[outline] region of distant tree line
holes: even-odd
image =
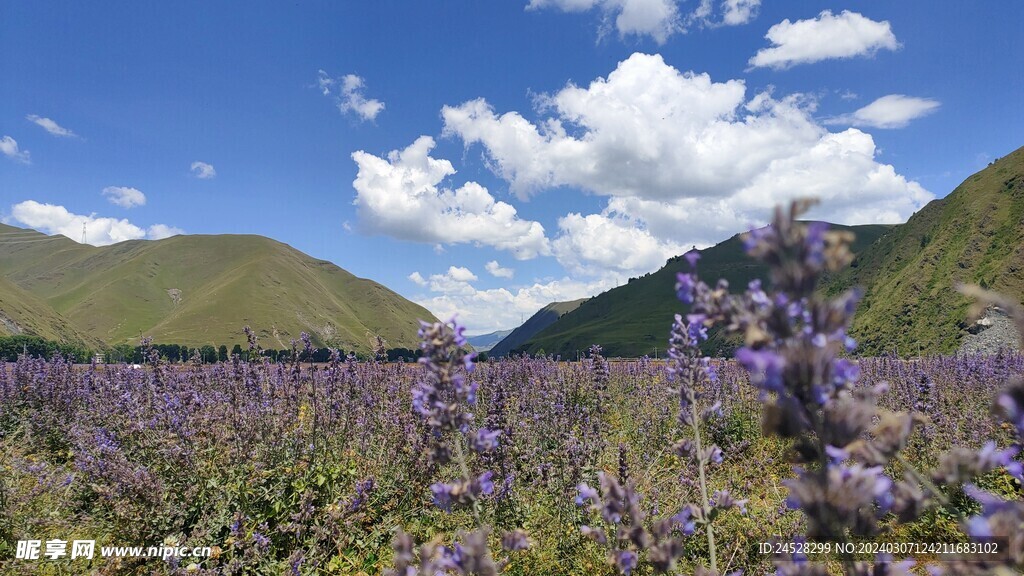
[[[55,342],[46,340],[37,336],[23,335],[15,335],[11,336],[0,336],[0,360],[7,361],[16,361],[19,355],[24,354],[35,357],[51,358],[57,353],[67,358],[72,358],[77,362],[88,362],[92,356],[92,351],[84,347],[75,345]]]
[[[229,349],[227,345],[214,346],[209,344],[200,346],[191,346],[175,344],[151,344],[162,359],[173,363],[190,361],[195,353],[201,362],[208,364],[229,361],[234,355],[244,360],[252,360],[250,351],[239,344],[235,344]],[[329,361],[333,348],[316,348],[309,358],[300,347],[294,351],[290,349],[261,349],[260,357],[266,357],[275,362],[287,362],[293,358],[293,354],[297,354],[300,361],[321,363]],[[121,344],[113,347],[105,359],[109,362],[143,363],[146,353],[144,347]],[[414,362],[421,355],[421,351],[404,348],[393,348],[386,351],[386,360],[390,362]],[[341,358],[345,358],[351,353],[358,360],[363,361],[373,359],[369,353],[340,349]]]
[[[143,364],[146,360],[146,347],[127,344],[119,344],[104,350],[91,350],[85,347],[49,341],[36,336],[18,335],[14,336],[0,336],[0,361],[16,361],[21,354],[51,359],[56,352],[79,363],[89,363],[97,352],[104,355],[104,360],[109,363]],[[235,354],[244,360],[250,360],[250,351],[237,344],[230,348],[226,345],[215,346],[211,344],[192,346],[177,344],[152,344],[151,348],[155,350],[161,359],[173,363],[190,362],[194,354],[204,364],[229,361]],[[310,358],[299,347],[295,352],[291,349],[262,349],[260,355],[276,362],[288,362],[297,354],[300,361],[321,363],[329,361],[332,348],[316,348]],[[418,349],[392,348],[387,350],[385,356],[379,359],[389,362],[415,362],[423,353]],[[374,359],[370,353],[340,350],[343,359],[351,354],[361,361]],[[480,352],[477,357],[477,361],[487,361],[487,352]]]

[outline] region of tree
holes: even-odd
[[[206,344],[208,345],[203,345],[200,349],[201,356],[204,363],[211,363],[216,362],[217,356],[217,351],[212,345]]]
[[[221,362],[226,362],[228,359],[228,350],[227,346],[222,344],[218,349],[218,360]]]

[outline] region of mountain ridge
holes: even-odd
[[[415,348],[418,320],[435,321],[432,313],[374,281],[357,277],[329,261],[313,258],[282,242],[257,235],[180,235],[160,240],[132,240],[102,247],[82,245],[62,236],[50,236],[1,224],[0,233],[17,233],[19,238],[31,238],[34,242],[0,244],[0,275],[21,289],[30,292],[84,332],[108,344],[137,343],[142,336],[150,336],[157,342],[191,345],[245,343],[243,327],[250,324],[266,347],[285,348],[305,330],[317,344],[369,352],[371,335],[381,335],[391,346]]]
[[[583,298],[574,300],[553,302],[540,309],[490,350],[489,354],[496,357],[509,355],[519,346],[564,315],[576,309],[590,298]]]
[[[647,355],[653,357],[664,351],[674,314],[685,313],[686,307],[677,300],[674,287],[677,273],[690,270],[689,265],[681,255],[672,258],[659,270],[631,280],[626,284],[612,289],[590,299],[513,349],[511,353],[536,354],[543,350],[547,354],[560,355],[564,358],[576,358],[576,351],[585,352],[593,344],[601,345],[606,356],[637,357]],[[701,257],[697,270],[704,281],[713,282],[725,277],[732,290],[743,290],[753,278],[767,278],[767,268],[745,256],[740,233],[724,241],[700,251]],[[838,226],[834,228],[859,232],[853,247],[856,253],[875,241],[890,229],[890,225]],[[713,332],[703,347],[706,353],[716,355],[727,354],[734,345]]]
[[[999,159],[967,178],[944,198],[934,200],[899,225],[832,226],[857,233],[853,249],[856,256],[850,267],[824,278],[822,292],[831,296],[858,284],[866,291],[852,323],[851,334],[860,344],[858,355],[952,353],[959,349],[968,332],[969,300],[954,289],[957,283],[974,283],[1020,300],[1024,299],[1024,146]],[[657,354],[656,348],[665,345],[673,314],[686,311],[674,296],[675,273],[689,268],[676,256],[658,271],[602,294],[543,330],[512,352],[571,355],[596,343],[604,346],[606,355],[636,356]],[[738,235],[703,251],[697,273],[708,283],[726,277],[732,289],[742,289],[754,276],[767,280],[765,270],[744,255]],[[722,340],[714,331],[704,348],[708,354],[728,353],[734,344]]]
[[[875,246],[859,255],[852,266],[837,275],[829,291],[834,293],[853,285],[863,285],[866,290],[851,330],[865,354],[900,353],[953,353],[960,347],[968,333],[967,316],[971,301],[954,290],[957,283],[977,284],[1021,301],[1024,296],[1024,147],[1020,147],[967,178],[948,195],[929,203]]]

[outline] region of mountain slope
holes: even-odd
[[[15,335],[35,335],[50,341],[83,346],[92,349],[103,349],[102,343],[82,332],[70,322],[57,313],[46,303],[0,276],[0,336]]]
[[[547,305],[533,315],[492,348],[488,353],[494,357],[507,355],[542,330],[555,322],[561,317],[571,312],[589,299],[585,298],[571,301],[555,302]]]
[[[476,336],[470,336],[466,337],[467,342],[478,352],[484,352],[489,350],[512,332],[514,330],[504,330]]]
[[[417,319],[434,320],[432,313],[373,281],[359,278],[329,262],[315,259],[275,240],[251,235],[186,235],[155,241],[128,241],[105,247],[82,245],[60,236],[49,237],[39,234],[38,241],[0,246],[0,275],[41,299],[88,334],[112,344],[138,341],[141,336],[152,336],[156,342],[196,345],[244,343],[243,326],[250,325],[260,336],[264,347],[284,348],[306,330],[318,345],[331,344],[347,349],[369,350],[369,333],[382,335],[392,347],[416,347]],[[18,231],[24,238],[30,232],[5,226],[0,233]]]
[[[674,289],[677,272],[689,271],[689,266],[681,256],[673,258],[661,269],[590,299],[537,334],[527,342],[513,347],[513,351],[534,354],[542,350],[546,353],[575,358],[577,350],[586,351],[592,344],[601,344],[606,356],[637,357],[663,355],[674,315],[685,311],[685,307],[677,300]],[[727,240],[702,251],[698,269],[701,278],[710,283],[725,277],[733,289],[743,290],[753,278],[767,278],[766,269],[745,255],[739,234]],[[849,230],[857,234],[853,250],[860,253],[893,227],[885,225],[865,225],[861,226],[832,226],[837,229]],[[705,347],[709,354],[727,350],[732,346],[714,334]]]
[[[945,198],[933,201],[857,258],[854,266],[836,277],[829,291],[836,292],[856,283],[868,288],[853,325],[853,335],[860,341],[863,354],[937,352],[948,353],[956,350],[966,334],[966,319],[970,301],[952,289],[957,282],[976,283],[1020,300],[1024,297],[1024,148],[1020,148],[968,178]]]

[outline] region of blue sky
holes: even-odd
[[[206,2],[168,4],[5,2],[0,9],[0,213],[5,222],[81,239],[81,223],[89,222],[89,243],[190,234],[249,233],[269,236],[388,286],[443,317],[457,311],[472,334],[511,327],[549,301],[592,295],[655,269],[686,247],[710,245],[766,218],[771,206],[795,196],[816,195],[824,200],[816,216],[843,223],[900,222],[992,160],[1024,145],[1022,4],[1018,2],[787,2],[743,0],[470,0],[443,2],[252,2],[244,8]]]

